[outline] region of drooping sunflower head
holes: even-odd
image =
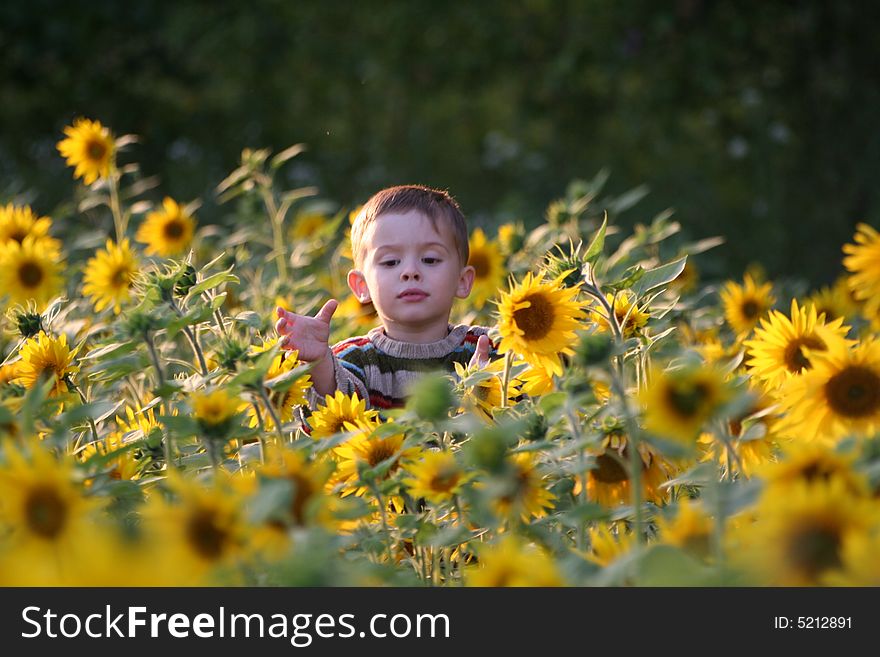
[[[28,388],[33,386],[44,377],[50,378],[54,383],[52,394],[66,393],[68,389],[68,378],[79,371],[79,367],[73,365],[76,355],[76,351],[71,351],[67,343],[67,337],[64,333],[57,337],[51,336],[41,331],[38,335],[27,340],[22,347],[20,354],[18,382]]]
[[[136,255],[126,238],[117,246],[112,240],[108,240],[104,250],[99,250],[93,258],[89,259],[85,268],[83,293],[91,298],[95,306],[95,310],[99,312],[108,307],[112,307],[115,314],[119,314],[123,303],[127,302],[131,297],[131,290],[138,267]]]
[[[747,334],[755,327],[761,317],[773,306],[775,299],[772,294],[772,283],[758,284],[750,275],[746,274],[742,286],[730,280],[725,285],[720,294],[725,317],[731,328],[738,334]]]
[[[56,246],[56,241],[49,238],[38,239],[27,235],[21,244],[12,240],[0,246],[0,296],[7,296],[11,303],[26,304],[33,300],[38,310],[43,310],[51,299],[61,292],[63,281],[61,274],[62,270],[61,255]]]
[[[617,324],[622,330],[624,337],[627,338],[639,335],[647,323],[650,316],[645,308],[639,308],[635,294],[627,289],[616,295],[608,292],[605,296],[608,305],[613,309]],[[598,332],[613,333],[609,320],[603,307],[597,303],[591,308],[591,319],[596,323]]]
[[[62,156],[66,158],[66,165],[75,167],[74,178],[82,177],[85,184],[89,185],[99,178],[108,178],[114,161],[116,146],[115,141],[109,129],[97,121],[80,118],[74,121],[74,125],[65,127],[64,132],[67,138],[57,143],[57,148]]]
[[[325,395],[324,405],[313,412],[309,419],[312,430],[311,435],[316,440],[334,435],[345,430],[345,423],[356,425],[378,425],[378,411],[366,408],[366,401],[359,398],[356,392],[349,396],[345,395],[342,391],[337,390],[333,395]]]
[[[0,208],[0,244],[5,244],[11,241],[21,244],[26,237],[32,237],[36,240],[43,239],[48,239],[55,243],[57,249],[60,249],[60,243],[50,238],[48,233],[52,220],[48,217],[38,217],[29,205],[17,206],[10,203]]]
[[[484,307],[487,301],[495,297],[503,286],[506,274],[503,255],[498,244],[487,239],[482,229],[478,228],[473,231],[469,241],[469,252],[468,265],[473,267],[475,271],[474,282],[469,299],[473,307],[478,310]]]
[[[850,327],[842,325],[842,317],[825,323],[817,313],[816,307],[810,304],[799,307],[796,299],[792,299],[790,318],[778,311],[771,311],[768,317],[760,320],[760,326],[755,329],[754,338],[743,342],[748,349],[746,365],[752,375],[763,381],[769,390],[775,389],[788,378],[799,374],[812,366],[806,353],[818,353],[827,351],[832,342],[843,344]]]
[[[848,280],[848,286],[858,300],[864,301],[866,316],[873,317],[880,313],[880,234],[875,228],[861,222],[857,227],[857,231],[854,237],[856,244],[847,244],[843,246],[843,252],[847,255],[843,259],[843,265],[850,273]]]
[[[862,539],[870,535],[877,525],[878,515],[876,502],[852,494],[839,479],[832,479],[827,482],[798,482],[786,488],[786,495],[780,495],[777,488],[767,488],[758,503],[755,523],[743,526],[739,531],[740,544],[729,556],[759,577],[762,583],[785,586],[811,586],[820,585],[843,571],[845,546],[851,541]]]
[[[654,373],[647,388],[640,393],[639,397],[645,411],[644,418],[646,428],[660,436],[671,439],[686,445],[694,444],[701,429],[731,397],[731,391],[722,373],[712,368],[691,368],[693,367]]]
[[[170,197],[164,197],[162,209],[150,212],[137,231],[136,240],[147,245],[145,250],[148,255],[158,255],[164,257],[179,254],[189,246],[195,231],[195,220],[186,210]]]
[[[786,435],[807,440],[818,440],[833,443],[845,435],[872,436],[880,427],[880,341],[870,338],[851,348],[848,343],[830,344],[827,351],[818,353],[809,352],[812,368],[786,383],[780,396],[780,405],[788,412],[781,422]]]
[[[466,586],[479,587],[548,587],[564,586],[564,582],[559,571],[551,557],[543,550],[537,546],[524,544],[521,539],[511,535],[507,535],[494,544],[484,544],[479,547],[479,565],[466,570],[465,579]]]
[[[466,482],[474,476],[472,473],[466,473],[451,452],[426,452],[418,461],[405,466],[410,476],[401,482],[409,488],[409,493],[414,499],[423,498],[433,504],[441,504],[451,501],[455,495],[459,493]]]
[[[544,281],[534,278],[529,271],[520,284],[513,285],[509,292],[502,291],[499,305],[499,328],[502,336],[498,351],[502,353],[512,351],[522,356],[527,362],[540,366],[557,375],[562,375],[562,367],[559,358],[560,354],[573,354],[572,347],[578,338],[575,330],[582,327],[583,312],[577,300],[578,288],[564,288],[560,280]]]

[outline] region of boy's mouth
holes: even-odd
[[[397,298],[406,301],[414,302],[422,300],[428,296],[428,293],[420,289],[414,288],[408,288],[397,295]]]

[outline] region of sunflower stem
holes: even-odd
[[[190,326],[183,326],[182,329],[190,344],[198,361],[202,376],[208,376],[208,370],[204,356],[198,341],[197,335]],[[172,297],[168,300],[170,305],[179,318],[184,318],[184,313]]]
[[[270,187],[265,184],[261,184],[261,194],[268,213],[270,217],[273,233],[273,249],[275,252],[275,258],[281,283],[287,283],[288,277],[286,258],[286,250],[284,246],[283,235],[283,223],[278,210]]]
[[[514,355],[512,351],[508,351],[505,356],[505,360],[502,381],[502,393],[500,406],[501,410],[507,408],[508,392],[512,363]]]
[[[256,402],[252,402],[253,407],[261,430],[258,437],[260,446],[260,456],[261,464],[265,464],[265,456],[266,448],[264,435],[266,431],[264,420],[258,404]]]
[[[274,424],[279,440],[279,446],[283,445],[285,441],[284,435],[281,426],[281,422],[273,405],[263,386],[262,381],[256,386],[261,400],[266,407],[269,414]]]
[[[80,387],[73,383],[69,376],[65,376],[65,382],[73,388],[80,398],[82,404],[87,405],[88,401],[86,396],[80,388]],[[88,422],[94,443],[98,441],[98,435],[96,426],[91,414],[87,414],[86,418]],[[74,446],[73,452],[75,453],[79,447],[81,436],[79,436]]]
[[[113,216],[116,235],[116,242],[118,246],[122,241],[124,239],[127,226],[120,204],[118,187],[120,175],[114,164],[111,171],[108,181],[110,190],[111,212]]]

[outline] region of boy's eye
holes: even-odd
[[[440,262],[439,258],[430,257],[426,257],[422,259],[425,264],[436,264]]]
[[[381,266],[386,267],[392,267],[398,264],[399,260],[395,259],[388,259],[390,260],[385,260],[381,262],[380,263]]]

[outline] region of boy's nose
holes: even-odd
[[[420,275],[418,271],[414,269],[404,269],[401,273],[401,277],[403,281],[416,280],[420,280]]]

